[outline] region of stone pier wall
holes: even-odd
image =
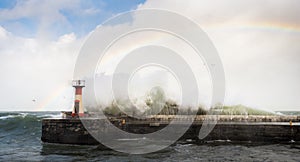
[[[221,140],[241,141],[264,142],[288,142],[292,140],[296,141],[300,141],[300,124],[296,120],[292,120],[294,121],[292,127],[288,121],[277,123],[279,122],[242,122],[238,121],[220,122],[216,125],[211,133],[204,139],[200,141]],[[42,136],[41,138],[43,142],[53,143],[72,144],[99,144],[88,132],[84,127],[80,119],[44,119],[42,122]],[[151,132],[154,132],[167,126],[168,122],[163,120],[159,121],[131,121],[129,120],[122,124],[122,120],[116,120],[112,122],[115,126],[128,132],[143,134]],[[199,141],[197,136],[202,125],[202,121],[196,120],[186,133],[180,139],[193,139]],[[85,119],[89,122],[98,124],[100,119]],[[95,130],[102,126],[97,124],[95,124]]]
[[[88,132],[84,127],[80,119],[43,119],[42,124],[42,135],[41,140],[44,142],[52,143],[71,144],[87,144],[85,145],[92,144],[98,144],[98,143]]]

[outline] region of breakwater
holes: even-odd
[[[300,141],[300,116],[232,116],[225,115],[221,116],[217,116],[218,122],[210,134],[202,140],[198,139],[198,134],[202,125],[205,116],[196,116],[194,122],[181,138],[182,139],[192,139],[201,142],[213,140],[247,141],[258,142],[279,142]],[[95,130],[103,128],[101,123],[105,124],[103,119],[90,118],[84,119],[72,118],[66,119],[60,118],[62,119],[43,119],[42,124],[42,135],[41,139],[43,142],[54,143],[92,145],[100,143],[93,138],[85,128],[81,120],[85,120],[85,122],[95,123]],[[128,132],[142,134],[150,133],[165,128],[174,118],[174,116],[156,116],[149,119],[139,120],[135,120],[131,118],[110,118],[110,122],[120,129]],[[177,122],[178,126],[183,126],[187,120],[193,120],[187,116],[183,116],[175,120],[181,120],[181,122]]]

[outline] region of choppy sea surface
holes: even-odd
[[[229,141],[212,141],[202,144],[197,144],[192,142],[180,141],[165,149],[158,152],[142,155],[130,155],[110,150],[104,150],[97,146],[64,145],[60,144],[49,144],[41,142],[41,120],[44,118],[59,117],[61,112],[0,112],[0,161],[300,161],[300,146],[296,140],[289,143],[282,144],[270,143],[233,143]]]

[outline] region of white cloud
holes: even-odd
[[[3,28],[1,26],[0,49],[0,73],[1,77],[0,84],[2,88],[1,98],[6,100],[0,103],[0,108],[3,110],[11,110],[11,106],[15,107],[15,110],[55,110],[70,109],[72,98],[72,89],[68,83],[72,78],[73,70],[77,54],[82,43],[82,39],[77,39],[74,33],[67,34],[62,36],[56,41],[50,41],[28,38],[19,37],[9,33]],[[36,98],[37,102],[33,103],[31,99]]]
[[[30,0],[26,1],[18,1],[16,5],[16,6],[11,9],[4,9],[0,10],[0,20],[4,21],[7,20],[13,20],[21,18],[35,18],[41,21],[48,21],[49,23],[53,23],[56,21],[65,21],[65,17],[64,16],[60,11],[64,9],[75,9],[79,8],[80,4],[80,0],[55,0],[51,1],[39,0]]]
[[[272,0],[256,1],[252,0],[246,1],[231,0],[223,1],[210,1],[206,0],[198,1],[179,1],[169,0],[163,1],[149,0],[145,4],[140,6],[140,8],[154,8],[165,9],[177,12],[190,18],[196,22],[206,31],[218,50],[224,65],[227,83],[227,91],[226,104],[244,104],[255,107],[276,110],[291,109],[296,110],[300,108],[300,104],[299,100],[300,94],[300,76],[298,75],[300,68],[300,48],[297,42],[300,42],[300,13],[298,9],[299,1],[292,0],[284,1],[278,0],[276,1]]]
[[[24,18],[28,18],[38,22],[39,26],[39,32],[44,32],[45,30],[52,31],[48,29],[48,28],[55,23],[62,23],[60,24],[68,25],[68,21],[67,21],[65,16],[61,13],[59,12],[63,9],[67,9],[78,8],[77,6],[79,6],[79,1],[66,0],[58,1],[45,1],[33,0],[29,0],[27,1],[18,1],[15,7],[11,9],[4,9],[0,10],[0,20],[2,21],[13,20]],[[45,33],[40,33],[43,34],[47,34]]]
[[[59,36],[58,43],[60,44],[64,44],[71,43],[76,40],[76,35],[73,33],[69,34],[66,34],[60,37]]]
[[[290,109],[297,110],[300,106],[299,100],[300,96],[300,78],[298,74],[300,70],[300,48],[298,44],[300,40],[300,22],[298,6],[300,2],[295,0],[279,1],[281,0],[259,1],[250,0],[246,1],[233,0],[221,1],[178,1],[174,0],[156,1],[152,0],[138,6],[141,8],[159,8],[174,11],[184,15],[195,21],[206,31],[218,50],[224,65],[227,83],[227,104],[245,104],[251,106],[273,110],[280,109]],[[47,38],[53,34],[50,26],[58,22],[67,27],[69,23],[64,15],[60,14],[61,9],[79,10],[80,14],[95,14],[102,11],[94,8],[80,8],[79,1],[44,1],[31,0],[19,2],[15,8],[0,10],[0,21],[28,18],[36,19],[40,23],[38,36],[34,38],[25,38],[17,36],[9,32],[4,28],[0,26],[0,84],[4,93],[0,93],[0,97],[6,101],[0,103],[0,108],[8,109],[12,105],[23,110],[27,107],[43,108],[47,110],[56,110],[69,109],[72,104],[72,88],[65,82],[71,80],[76,57],[83,42],[83,38],[78,39],[74,33],[63,34],[53,39]],[[128,48],[141,43],[153,43],[168,44],[167,37],[160,39],[162,35],[152,35],[146,41],[138,36],[130,40],[128,44],[122,44],[115,50],[110,51],[114,53],[122,53],[122,48]],[[112,63],[120,58],[114,55]],[[37,103],[32,103],[32,98],[37,98]],[[174,40],[168,43],[174,45]],[[209,96],[202,96],[207,100]],[[204,91],[208,90],[203,87]]]
[[[74,68],[77,55],[86,36],[77,37],[75,33],[77,31],[81,32],[82,28],[77,26],[73,27],[70,23],[80,23],[83,18],[96,19],[95,15],[99,14],[104,3],[99,1],[96,3],[77,0],[59,0],[49,1],[29,0],[27,1],[17,1],[17,3],[13,8],[5,9],[0,9],[0,19],[2,26],[0,26],[0,72],[1,78],[0,83],[3,92],[0,97],[6,100],[0,103],[0,110],[23,110],[61,110],[65,109],[70,110],[72,105],[73,89],[68,83],[72,78]],[[26,32],[33,32],[33,35],[27,36]],[[36,98],[37,102],[33,103],[32,100]],[[21,34],[25,32],[25,37]],[[74,16],[77,20],[73,20]],[[67,33],[65,31],[73,31]]]
[[[4,23],[8,30],[12,31],[18,34],[23,34],[27,37],[37,37],[45,39],[50,39],[55,40],[59,36],[68,32],[73,32],[77,29],[79,31],[84,30],[77,26],[73,26],[73,22],[85,22],[85,19],[91,19],[89,18],[96,19],[92,16],[98,15],[102,11],[101,8],[103,6],[102,2],[98,2],[99,4],[95,5],[95,4],[80,0],[53,0],[49,1],[45,0],[29,0],[27,1],[17,1],[16,5],[12,8],[6,9],[0,9],[0,20]],[[88,27],[90,25],[84,24]]]
[[[0,39],[6,39],[8,34],[8,33],[4,28],[0,26]]]
[[[99,13],[100,13],[101,10],[96,8],[87,8],[89,9],[84,9],[83,14],[92,15]]]

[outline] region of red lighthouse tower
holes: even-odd
[[[72,113],[73,118],[75,116],[84,116],[84,110],[82,104],[82,90],[84,86],[85,88],[85,80],[73,80],[72,85],[75,89],[75,98],[74,107]]]

